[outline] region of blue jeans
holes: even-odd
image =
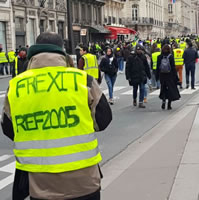
[[[191,87],[194,88],[195,84],[195,64],[191,64],[189,65],[185,65],[186,73],[186,84],[189,85],[189,77],[191,71]]]
[[[157,82],[155,77],[156,75],[156,71],[153,71],[152,74],[152,79],[151,77],[152,82],[152,86],[155,87],[161,88],[160,87],[160,82],[158,79]]]
[[[109,94],[109,98],[112,99],[113,97],[113,90],[117,75],[111,76],[110,76],[107,74],[105,74],[105,78],[108,88]]]
[[[134,85],[133,88],[133,99],[136,100],[137,99],[137,95],[138,85],[139,87],[139,102],[142,103],[144,99],[144,92],[145,86],[142,82],[141,84]]]
[[[122,57],[118,57],[117,60],[119,68],[119,71],[123,71],[124,67],[124,58]]]

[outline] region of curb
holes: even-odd
[[[8,78],[12,76],[10,75],[1,75],[0,78],[1,79]]]

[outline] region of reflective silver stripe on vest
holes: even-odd
[[[19,163],[24,164],[28,164],[45,165],[50,165],[63,164],[78,161],[85,160],[96,156],[99,152],[99,151],[98,147],[94,149],[89,151],[75,153],[73,154],[59,156],[43,157],[16,157],[16,159]]]
[[[19,150],[32,149],[42,149],[55,148],[67,146],[78,144],[87,143],[95,140],[96,138],[95,133],[90,134],[84,135],[69,137],[60,139],[50,140],[43,140],[31,141],[19,142],[15,142],[15,149]]]

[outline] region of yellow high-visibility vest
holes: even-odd
[[[162,53],[160,52],[156,52],[152,53],[153,69],[154,70],[158,69],[157,68],[157,64],[158,56]]]
[[[180,49],[185,50],[186,48],[186,42],[182,42],[181,44],[180,42]]]
[[[84,60],[84,69],[87,73],[87,74],[92,76],[96,79],[100,78],[99,77],[99,73],[98,62],[96,56],[92,54],[88,53],[82,56],[82,57]]]
[[[15,52],[14,51],[10,51],[9,53],[8,51],[8,58],[10,63],[14,62],[15,58]]]
[[[161,49],[161,43],[157,43],[157,48]]]
[[[132,46],[135,47],[137,43],[135,40],[133,43],[132,41]]]
[[[18,74],[18,57],[16,55],[15,60],[15,76],[19,75]]]
[[[8,98],[10,104],[13,128],[14,130],[14,152],[16,159],[16,168],[24,171],[33,172],[58,173],[76,170],[89,167],[97,164],[102,160],[98,147],[98,142],[94,130],[94,124],[89,107],[88,102],[87,75],[84,71],[73,68],[60,66],[54,67],[46,67],[38,69],[32,69],[20,74],[11,80],[9,85]]]
[[[175,65],[178,66],[180,66],[184,64],[184,60],[183,57],[184,51],[182,49],[178,48],[179,49],[175,49],[173,50],[174,54]]]
[[[0,55],[0,63],[8,63],[8,58],[7,60],[6,53],[5,52],[1,52]]]

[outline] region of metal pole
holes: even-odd
[[[72,9],[72,1],[70,0],[66,0],[67,2],[67,11],[68,27],[68,32],[69,48],[69,52],[66,52],[70,54],[75,54],[74,39],[73,34],[72,19],[73,14]]]

